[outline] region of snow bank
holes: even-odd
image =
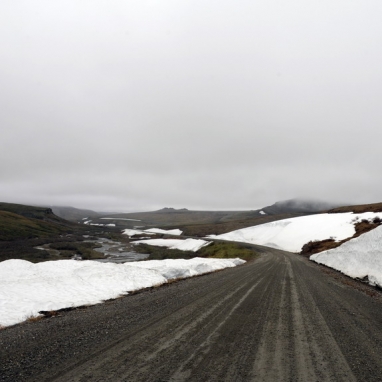
[[[171,249],[176,249],[186,251],[191,251],[196,252],[201,248],[212,243],[207,241],[199,239],[189,239],[181,240],[183,239],[154,239],[140,240],[133,243],[134,244],[146,244],[150,245],[157,246],[167,247]]]
[[[22,260],[9,260],[0,262],[0,326],[8,326],[21,322],[30,317],[38,316],[39,311],[47,311],[98,303],[108,299],[117,297],[128,292],[165,283],[168,279],[189,277],[241,264],[245,261],[238,259],[204,259],[196,258],[189,260],[172,260],[133,262],[121,264],[101,263],[94,261],[81,261],[69,260],[49,261],[35,264]]]
[[[300,252],[303,245],[314,240],[323,240],[332,238],[338,241],[354,236],[355,230],[354,223],[363,219],[370,220],[376,217],[382,218],[382,213],[374,213],[370,212],[361,214],[355,214],[351,213],[325,214],[320,214],[282,220],[242,229],[216,236],[212,235],[207,237],[232,241],[243,242],[262,245],[294,252]]]
[[[188,260],[180,259],[153,260],[149,261],[144,261],[135,263],[135,266],[143,269],[149,269],[157,271],[168,280],[174,279],[185,278],[211,272],[229,267],[233,267],[245,263],[245,261],[238,258],[234,259],[206,259],[197,257]]]
[[[339,247],[310,256],[310,259],[316,262],[333,268],[353,278],[363,278],[367,276],[370,284],[382,287],[382,225],[373,230],[346,242]]]

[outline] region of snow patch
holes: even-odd
[[[186,251],[191,251],[196,252],[201,248],[212,243],[207,241],[199,239],[189,239],[184,240],[178,239],[154,239],[140,240],[133,243],[134,244],[146,244],[156,246],[167,247],[170,249],[176,249]]]
[[[152,228],[144,231],[146,233],[154,233],[163,234],[174,235],[178,236],[182,234],[183,231],[182,231],[178,229],[169,230],[165,230],[157,228]]]
[[[174,235],[178,236],[182,234],[182,231],[178,229],[169,230],[165,230],[157,228],[151,228],[146,230],[130,229],[126,229],[122,231],[122,234],[126,234],[130,237],[134,235],[140,235],[149,234],[147,235],[161,234]]]
[[[129,235],[127,236],[131,237],[135,235],[143,235],[146,233],[143,230],[131,229],[124,229],[122,232],[122,234]],[[147,233],[149,235],[154,235],[154,233]]]

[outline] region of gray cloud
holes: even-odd
[[[4,1],[0,6],[0,101],[2,105],[0,152],[0,200],[36,204],[63,204],[96,209],[133,210],[157,208],[165,206],[212,209],[257,208],[281,199],[308,197],[351,203],[380,202],[380,157],[382,81],[382,29],[378,15],[382,9],[380,2],[344,1],[282,2],[224,1],[80,1],[53,2],[37,0],[32,3],[27,1]]]

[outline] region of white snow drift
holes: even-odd
[[[176,249],[186,251],[191,251],[196,252],[201,248],[212,243],[201,239],[193,239],[189,238],[184,240],[180,239],[153,239],[141,240],[133,242],[133,244],[146,244],[156,246],[166,247],[170,249]]]
[[[182,231],[178,229],[169,230],[165,230],[157,228],[152,228],[144,231],[144,232],[148,233],[152,233],[165,234],[177,236],[181,235],[183,231]]]
[[[169,230],[165,230],[157,228],[153,228],[145,230],[129,229],[123,229],[122,233],[127,235],[130,237],[134,235],[142,235],[146,234],[150,235],[159,234],[164,234],[178,236],[182,234],[182,231],[178,229]]]
[[[134,262],[119,264],[69,260],[49,261],[35,264],[22,260],[9,260],[0,262],[0,326],[9,326],[23,321],[30,317],[39,316],[38,311],[47,311],[98,303],[111,298],[115,298],[128,292],[165,283],[170,279],[188,277],[242,264],[246,261],[239,259],[207,259],[195,258],[190,260],[177,259],[172,260]]]
[[[333,268],[353,278],[358,278],[362,279],[367,276],[370,284],[382,287],[382,225],[373,230],[346,242],[339,247],[312,255],[310,259],[316,262]]]
[[[262,245],[294,252],[300,252],[303,245],[314,240],[323,240],[332,238],[338,241],[354,236],[355,230],[354,223],[364,219],[371,220],[377,217],[382,218],[382,213],[375,213],[369,212],[360,214],[347,213],[325,214],[320,214],[282,220],[242,229],[219,235],[211,235],[210,238],[249,243]]]
[[[132,229],[124,229],[122,232],[122,234],[129,235],[127,236],[131,237],[135,235],[143,235],[145,234],[150,235],[154,235],[154,233],[146,232],[142,231],[144,230]]]

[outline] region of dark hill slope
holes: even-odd
[[[270,215],[275,215],[289,213],[312,214],[326,211],[327,210],[339,206],[337,205],[325,202],[315,200],[301,199],[291,199],[289,200],[281,201],[277,202],[270,206],[265,207],[261,210]]]
[[[6,203],[0,203],[0,261],[11,259],[23,259],[34,262],[72,258],[74,254],[79,254],[85,259],[95,258],[101,255],[93,250],[94,244],[84,242],[84,234],[89,235],[103,234],[105,228],[100,229],[96,227],[79,224],[67,221],[55,215],[50,208],[46,208]],[[43,248],[47,250],[40,250],[35,247],[48,246]]]
[[[56,216],[50,208],[31,206],[18,204],[6,203],[0,203],[0,211],[4,211],[13,213],[22,216],[26,218],[36,219],[64,224],[69,224],[64,220]]]
[[[29,218],[7,211],[0,211],[0,241],[5,241],[21,239],[27,239],[50,235],[55,235],[66,232],[68,231],[68,227],[53,222],[45,221],[41,219]]]
[[[91,210],[74,208],[75,207],[57,206],[52,206],[52,210],[54,214],[64,219],[69,221],[76,222],[80,221],[85,218],[93,218],[103,215],[99,213]]]
[[[39,207],[7,203],[0,203],[0,240],[3,241],[26,239],[56,235],[64,233],[70,233],[74,230],[80,230],[89,229],[89,227],[85,228],[85,227],[65,220],[55,215],[50,208]]]

